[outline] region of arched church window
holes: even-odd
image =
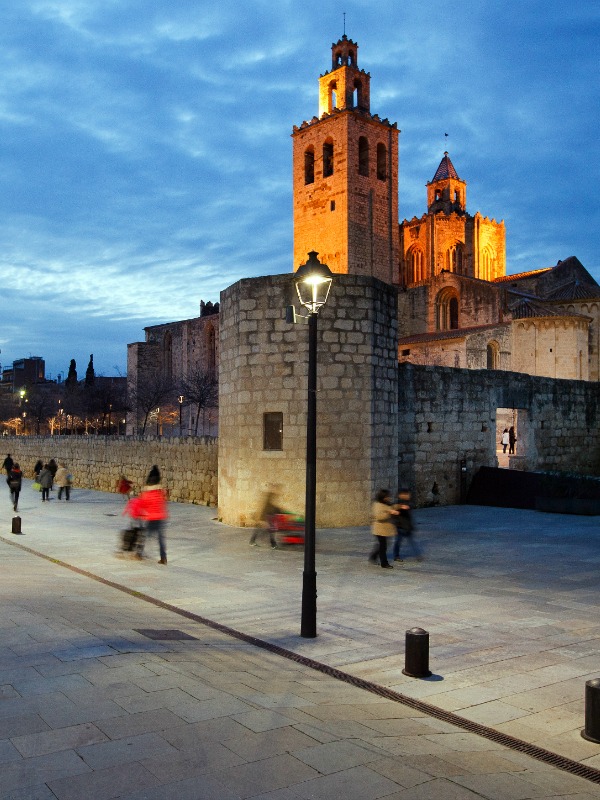
[[[419,247],[415,246],[409,251],[410,267],[410,280],[413,282],[417,282],[425,280],[423,252]]]
[[[327,177],[333,175],[334,171],[334,145],[332,139],[327,139],[323,145],[323,177]]]
[[[491,281],[493,276],[494,268],[494,262],[495,260],[493,252],[489,246],[485,246],[481,252],[480,259],[480,271],[479,277],[484,280]]]
[[[387,151],[386,146],[382,143],[378,143],[377,148],[377,179],[386,181],[387,177]]]
[[[463,246],[461,243],[457,242],[448,249],[446,253],[446,269],[451,272],[462,274],[463,270],[463,260],[464,262]]]
[[[436,302],[436,326],[437,330],[451,330],[458,329],[459,325],[459,307],[458,294],[454,288],[446,288],[439,293]]]
[[[369,176],[369,144],[367,138],[360,136],[358,143],[358,171],[361,176]]]
[[[497,342],[493,341],[488,343],[487,348],[487,369],[495,370],[499,369],[499,346]]]
[[[310,184],[314,183],[314,161],[315,163],[314,148],[310,145],[306,150],[304,156],[304,170],[305,184]]]
[[[354,62],[354,51],[350,50],[348,56],[348,64],[349,66],[353,66]]]

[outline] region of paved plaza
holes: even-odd
[[[416,510],[415,516],[425,557],[421,563],[410,557],[390,571],[366,563],[372,541],[367,527],[317,531],[318,638],[299,638],[303,553],[297,546],[272,550],[265,535],[256,549],[248,546],[250,531],[229,528],[217,522],[215,509],[171,503],[166,567],[159,565],[156,543],[149,543],[144,561],[116,556],[123,503],[118,495],[75,489],[71,501],[44,503],[26,480],[20,502],[22,535],[11,534],[12,509],[7,495],[0,504],[0,793],[1,800],[207,799],[316,800],[321,798],[413,800],[502,800],[600,798],[600,745],[582,739],[585,681],[600,676],[600,535],[598,518],[468,506]],[[430,707],[533,745],[590,768],[584,778],[423,710]],[[417,679],[403,675],[406,630],[417,626],[429,631],[431,678]],[[180,609],[301,656],[295,661],[176,612]],[[306,658],[398,693],[392,700],[308,665]]]

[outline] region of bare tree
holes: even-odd
[[[188,374],[181,384],[181,393],[185,399],[186,405],[191,405],[195,406],[197,411],[195,422],[194,435],[197,435],[199,418],[201,412],[208,408],[214,408],[218,406],[218,378],[214,371],[201,368],[197,368]]]
[[[141,430],[141,435],[145,433],[150,414],[173,398],[175,391],[172,379],[157,372],[156,373],[139,376],[136,386],[129,390],[129,406],[136,415],[136,426],[139,419],[143,414],[143,422]]]
[[[45,428],[48,419],[52,414],[55,408],[55,400],[54,385],[39,384],[31,387],[28,393],[28,397],[27,408],[29,417],[33,422],[35,426],[35,434],[40,436],[42,425]]]

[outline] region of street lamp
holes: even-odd
[[[299,267],[293,279],[300,302],[308,312],[307,320],[309,329],[306,455],[305,535],[301,622],[301,636],[307,638],[316,638],[317,592],[315,558],[316,480],[316,420],[317,338],[317,318],[319,310],[327,301],[334,273],[317,259],[318,253],[311,251],[307,262]]]
[[[185,399],[183,395],[179,395],[178,397],[179,409],[179,432],[180,438],[182,435],[182,407],[184,400]]]

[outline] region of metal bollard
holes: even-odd
[[[408,676],[417,678],[428,677],[432,674],[429,668],[429,633],[421,628],[416,627],[406,631],[405,667],[401,672]]]
[[[600,678],[590,680],[586,681],[585,694],[585,728],[581,732],[581,736],[587,740],[596,743],[600,743]]]
[[[16,516],[12,518],[12,533],[15,534],[21,534],[21,518],[20,516]]]

